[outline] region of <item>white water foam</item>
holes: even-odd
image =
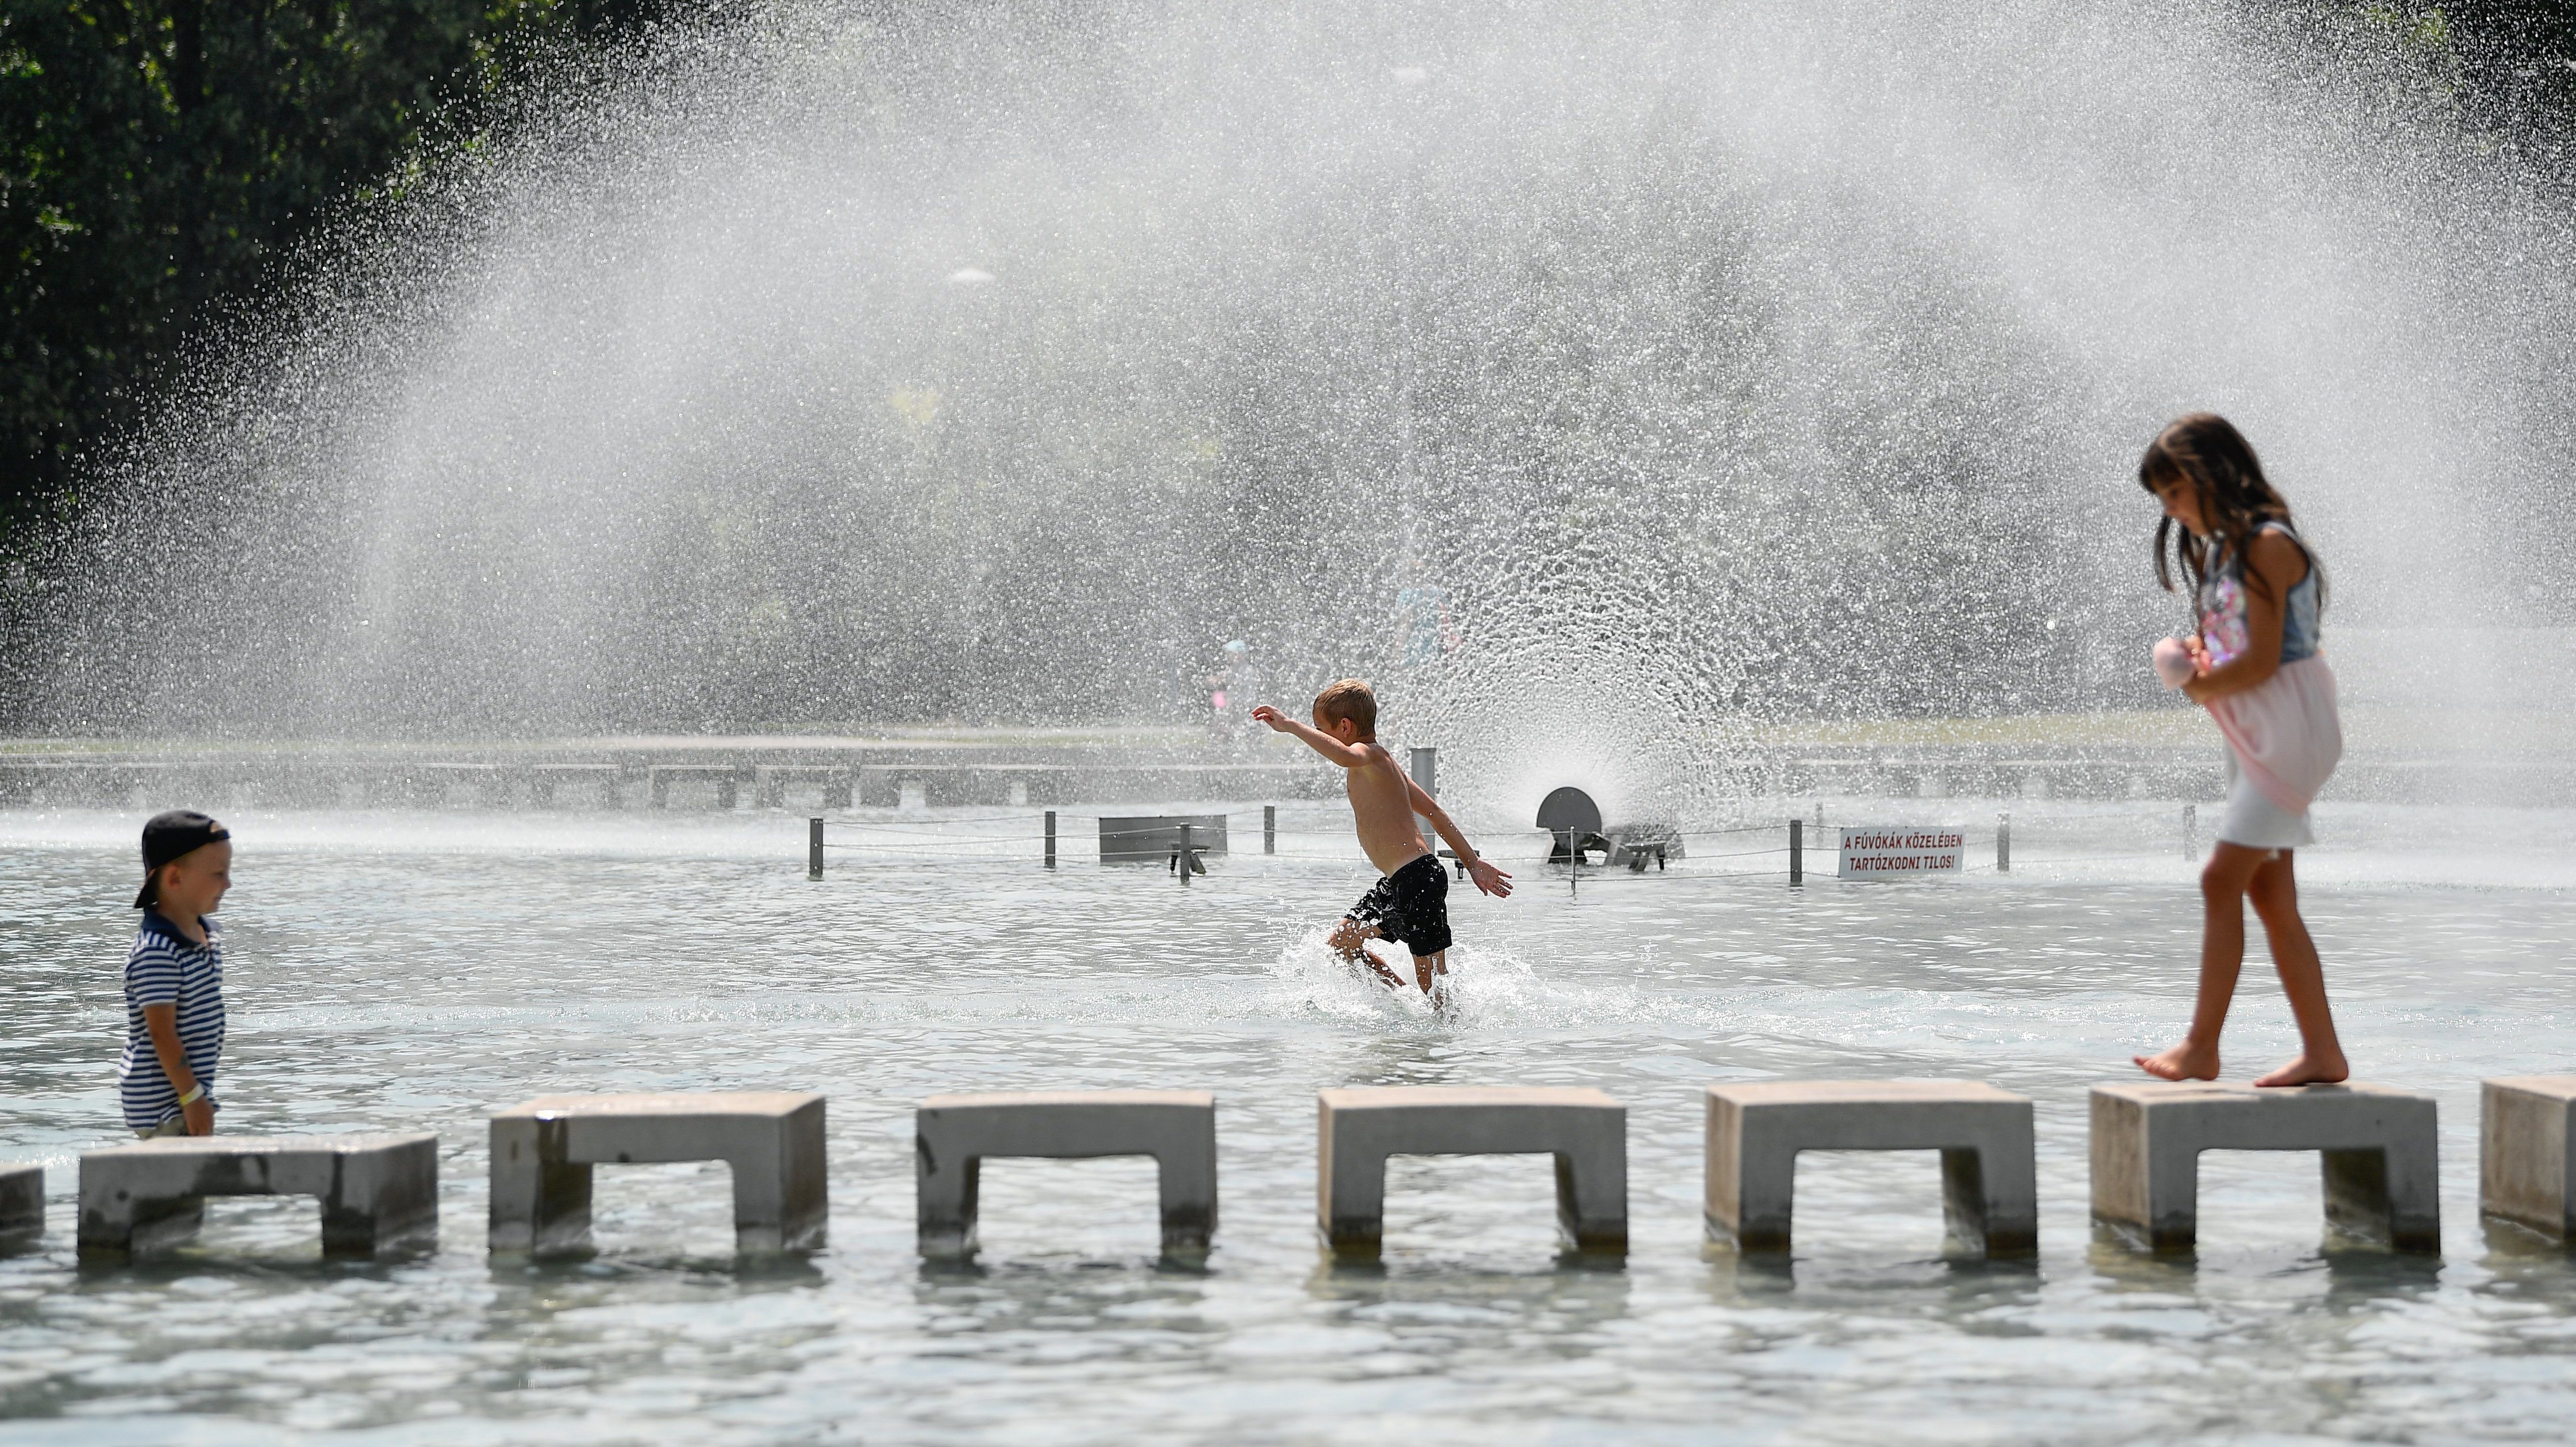
[[[1440,1033],[1590,1026],[1640,1019],[1646,1011],[1634,986],[1591,982],[1579,986],[1561,982],[1505,944],[1455,944],[1448,953],[1447,1009],[1438,1008],[1416,987],[1390,988],[1340,956],[1326,944],[1330,928],[1317,926],[1283,947],[1267,968],[1273,982],[1269,1006],[1283,1016],[1316,1015],[1352,1024]],[[1410,980],[1410,960],[1391,967]]]

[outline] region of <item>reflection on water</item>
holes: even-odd
[[[1448,1020],[1359,980],[1323,952],[1316,931],[1358,892],[1359,866],[1237,855],[1185,892],[1158,875],[1075,867],[872,865],[805,882],[798,820],[525,824],[337,815],[233,821],[245,841],[232,903],[226,1130],[434,1129],[442,1135],[440,1247],[420,1260],[373,1265],[320,1262],[311,1202],[219,1201],[198,1243],[131,1267],[81,1270],[71,1258],[76,1153],[115,1139],[112,1078],[130,846],[123,822],[0,817],[0,1155],[49,1165],[52,1230],[36,1252],[0,1259],[0,1429],[11,1442],[264,1441],[384,1427],[406,1442],[1146,1441],[1913,1440],[1934,1425],[1991,1440],[2172,1439],[2206,1433],[2502,1440],[2552,1435],[2576,1407],[2576,1278],[2564,1253],[2475,1215],[2476,1078],[2566,1067],[2568,895],[2351,878],[2309,890],[2348,1039],[2370,1074],[2433,1090],[2443,1103],[2446,1258],[2427,1263],[2328,1235],[2309,1158],[2208,1156],[2200,1251],[2161,1260],[2096,1237],[2087,1219],[2084,1087],[2179,1026],[2190,999],[2194,895],[2181,860],[2089,875],[1860,888],[1648,875],[1495,902],[1458,894],[1460,1013]],[[1703,1241],[1700,1085],[1767,1074],[1976,1076],[2037,1098],[2043,1251],[2035,1266],[1945,1258],[1934,1158],[1811,1155],[1800,1163],[1795,1259],[1742,1258]],[[722,1166],[602,1167],[593,1259],[494,1263],[484,1254],[485,1111],[544,1091],[814,1087],[830,1096],[832,1247],[810,1261],[736,1262]],[[1538,1157],[1396,1160],[1383,1265],[1331,1266],[1314,1236],[1314,1089],[1365,1083],[1598,1085],[1630,1105],[1632,1253],[1623,1271],[1560,1267],[1549,1163]],[[942,1089],[1209,1087],[1219,1094],[1222,1227],[1204,1270],[1158,1265],[1150,1162],[1000,1162],[987,1167],[982,1256],[971,1268],[925,1268],[913,1253],[911,1105]],[[2257,961],[2228,1042],[2240,1065],[2287,1052],[2287,1015]]]

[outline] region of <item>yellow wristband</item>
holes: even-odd
[[[202,1082],[193,1083],[188,1091],[177,1098],[177,1103],[183,1107],[202,1098],[204,1094]]]

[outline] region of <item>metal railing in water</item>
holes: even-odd
[[[1082,814],[1050,809],[1023,814],[987,815],[944,824],[933,821],[886,823],[808,818],[808,878],[823,880],[829,850],[920,863],[987,864],[1058,870],[1066,852],[1061,847],[1064,825],[1116,820],[1123,824],[1158,816]],[[1826,854],[1829,879],[1839,859],[1838,844],[1827,842],[1827,823],[1820,809],[1813,818],[1670,831],[1666,839],[1744,842],[1768,834],[1780,843],[1681,854],[1682,868],[1673,870],[1658,854],[1656,876],[1677,881],[1778,877],[1795,886],[1806,882],[1810,849]],[[1229,850],[1197,835],[1199,824],[1165,815],[1174,839],[1111,862],[1160,862],[1183,884],[1206,872],[1207,856]],[[2200,857],[2196,805],[2182,809],[2177,847],[2109,853],[2019,856],[2023,865],[2073,865]],[[1989,863],[1962,864],[1959,872],[2011,873],[2015,863],[2011,815],[2005,812],[1990,831],[1961,832],[1961,850],[1984,853]],[[1261,855],[1266,858],[1347,866],[1367,863],[1355,849],[1327,852],[1280,848],[1276,805],[1264,805]],[[1620,870],[1643,876],[1644,852],[1634,853],[1626,864],[1589,862],[1601,844],[1571,849],[1562,865],[1552,860],[1539,868],[1565,868],[1570,892],[1578,892],[1584,875]],[[1498,826],[1479,822],[1471,831],[1483,837],[1552,837],[1551,831],[1528,826]],[[1762,867],[1700,868],[1701,861],[1778,860]]]

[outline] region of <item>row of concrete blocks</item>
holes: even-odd
[[[2432,1097],[2364,1084],[2267,1091],[2238,1085],[2144,1083],[2096,1086],[2091,1095],[2092,1214],[2153,1250],[2188,1250],[2196,1242],[2198,1154],[2210,1149],[2319,1151],[2328,1219],[2340,1229],[2414,1252],[2438,1252],[2437,1131]],[[1969,1250],[1996,1257],[2030,1255],[2038,1243],[2032,1101],[1979,1082],[1812,1081],[1707,1086],[1705,1208],[1710,1235],[1751,1253],[1790,1249],[1795,1157],[1807,1150],[1938,1150],[1950,1234]],[[731,1166],[737,1249],[748,1254],[820,1247],[828,1218],[822,1096],[790,1093],[544,1096],[492,1116],[489,1245],[494,1252],[577,1253],[590,1248],[592,1170],[597,1164],[723,1160]],[[1370,1260],[1380,1253],[1387,1158],[1399,1155],[1540,1154],[1552,1156],[1564,1243],[1581,1256],[1624,1256],[1628,1235],[1624,1106],[1592,1088],[1333,1088],[1318,1093],[1318,1227],[1337,1256]],[[302,1194],[320,1197],[325,1255],[374,1257],[435,1235],[437,1137],[421,1134],[296,1138],[178,1138],[90,1152],[82,1157],[79,1246],[83,1256],[124,1256],[193,1235],[207,1195]],[[1215,1096],[1200,1091],[1115,1091],[934,1096],[916,1111],[917,1244],[928,1258],[963,1258],[976,1250],[980,1164],[990,1158],[1148,1156],[1158,1161],[1162,1251],[1183,1260],[1206,1253],[1217,1222]],[[2482,1210],[2563,1241],[2576,1238],[2576,1075],[2487,1080],[2482,1101]],[[0,1239],[42,1232],[42,1172],[0,1167]]]
[[[762,809],[783,809],[790,787],[811,785],[824,808],[850,808],[854,802],[891,806],[927,802],[930,790],[919,769],[896,765],[814,764],[385,762],[372,764],[307,764],[287,774],[245,778],[240,766],[216,767],[184,763],[16,764],[0,759],[0,802],[107,803],[183,793],[243,805],[365,806],[370,804],[444,802],[454,790],[468,790],[478,807],[553,807],[561,796],[609,810],[625,807],[632,785],[642,783],[652,808],[669,808],[673,785],[699,786],[717,810],[736,809],[745,783]],[[1001,781],[985,791],[991,803],[1055,802],[1063,792],[1063,766],[997,770]]]

